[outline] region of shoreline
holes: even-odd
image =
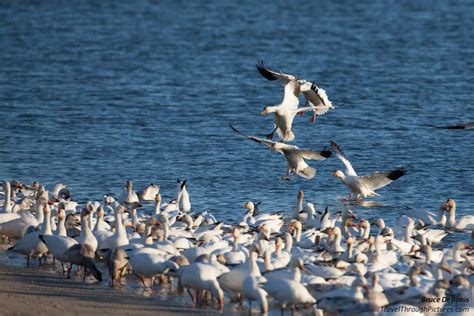
[[[0,315],[7,315],[105,315],[113,313],[115,315],[179,315],[183,314],[208,315],[217,315],[217,311],[198,309],[184,305],[178,305],[153,297],[148,297],[117,288],[111,288],[103,284],[82,282],[74,278],[68,279],[60,273],[50,270],[46,270],[33,266],[28,268],[12,266],[0,263]]]

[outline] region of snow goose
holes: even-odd
[[[200,291],[209,291],[217,301],[221,310],[224,308],[224,293],[217,280],[219,272],[214,266],[208,263],[209,257],[208,255],[201,255],[194,262],[189,265],[184,267],[179,270],[179,277],[181,286],[188,289],[188,292],[192,299],[193,304],[196,306]],[[196,296],[191,292],[191,288],[196,291]]]
[[[160,185],[158,185],[151,183],[150,185],[146,187],[140,195],[140,200],[145,201],[151,201],[155,200],[156,195],[159,194],[160,190]]]
[[[14,205],[14,203],[11,199],[12,192],[11,187],[11,185],[9,181],[4,181],[2,184],[4,192],[4,198],[3,209],[3,213],[12,213],[12,209]]]
[[[340,160],[342,161],[346,168],[346,174],[340,170],[335,170],[331,175],[340,179],[344,184],[348,186],[351,191],[349,198],[352,198],[352,194],[356,194],[357,199],[378,195],[375,191],[391,183],[406,174],[406,169],[401,168],[386,172],[376,172],[367,176],[358,176],[351,164],[340,148],[335,142],[331,141],[331,148]]]
[[[161,194],[156,194],[154,198],[155,203],[155,207],[154,208],[151,216],[156,219],[157,219],[160,214],[161,208],[161,203],[162,199]]]
[[[92,215],[91,214],[93,209],[93,205],[91,203],[87,203],[84,207],[81,213],[81,232],[79,236],[75,239],[82,245],[87,244],[92,248],[94,252],[96,251],[98,246],[98,242],[91,230],[88,221],[88,217]]]
[[[452,199],[450,198],[445,201],[442,205],[443,210],[447,211],[449,215],[447,226],[454,229],[461,230],[474,230],[474,215],[467,215],[463,217],[456,219],[456,202]]]
[[[262,287],[268,294],[279,302],[281,306],[282,310],[289,305],[293,306],[300,305],[312,305],[316,303],[316,299],[311,295],[307,289],[301,282],[301,272],[304,268],[301,260],[298,260],[298,263],[296,267],[296,272],[294,274],[292,279],[281,279],[277,278],[268,280]]]
[[[261,114],[266,115],[270,113],[275,113],[275,130],[266,137],[271,139],[276,132],[280,137],[281,141],[292,141],[295,137],[291,129],[294,118],[297,114],[312,110],[314,113],[312,120],[313,121],[317,115],[323,115],[330,109],[334,108],[328,98],[324,90],[319,88],[316,84],[303,80],[299,80],[294,76],[280,72],[276,72],[264,67],[263,62],[257,63],[257,69],[262,76],[271,81],[278,80],[284,84],[284,97],[281,103],[277,105],[265,107]],[[308,102],[309,107],[299,108],[299,96],[301,91]]]
[[[150,279],[150,287],[153,283],[153,278],[157,275],[166,273],[169,269],[178,271],[179,267],[174,261],[168,260],[170,256],[164,256],[162,251],[157,250],[149,248],[144,251],[137,251],[132,254],[131,253],[127,259],[131,266],[135,275],[140,279],[145,288],[147,285],[146,281]]]
[[[178,209],[183,212],[188,212],[191,210],[191,206],[189,194],[187,190],[186,185],[187,180],[177,180],[178,184],[178,188],[177,201]]]
[[[129,242],[125,228],[122,221],[122,213],[126,212],[126,208],[122,205],[118,205],[115,209],[115,229],[114,233],[101,242],[99,250],[116,249],[120,247],[125,246],[129,244]]]
[[[119,199],[119,201],[124,202],[122,203],[129,204],[135,202],[137,202],[138,204],[139,200],[138,196],[133,190],[133,185],[131,180],[127,180],[126,185],[125,191],[123,192],[122,193]]]
[[[219,283],[223,289],[231,293],[239,295],[242,291],[243,283],[247,276],[251,275],[256,276],[261,276],[259,268],[256,262],[258,252],[257,248],[253,248],[245,262],[233,268],[229,272],[222,274],[219,278]]]
[[[245,261],[248,254],[247,250],[243,247],[241,247],[239,243],[240,233],[240,229],[238,226],[234,226],[232,230],[233,245],[231,251],[224,253],[224,257],[226,260],[226,264],[231,265],[236,265],[241,264]]]
[[[250,308],[251,313],[252,304],[252,300],[256,300],[260,305],[260,310],[262,314],[267,314],[268,310],[267,292],[261,288],[261,284],[265,283],[266,279],[260,276],[248,275],[244,281],[242,290],[242,294],[243,298],[249,300]]]
[[[299,147],[269,140],[264,139],[253,136],[249,136],[244,134],[229,124],[230,127],[236,132],[253,141],[266,145],[272,150],[282,154],[286,159],[288,164],[286,176],[283,179],[289,180],[291,172],[306,179],[312,179],[316,174],[316,169],[309,166],[304,159],[313,160],[324,160],[331,156],[331,151],[327,150],[323,150],[319,152],[316,151],[300,149]]]
[[[44,242],[38,237],[41,235],[52,235],[50,216],[50,206],[47,204],[40,206],[44,214],[44,218],[42,227],[40,231],[35,231],[25,235],[22,239],[18,240],[13,247],[9,248],[13,251],[27,256],[27,266],[29,266],[29,261],[31,256],[38,257],[40,265],[41,263],[41,257],[45,256],[48,252],[48,248]]]

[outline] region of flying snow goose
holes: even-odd
[[[346,174],[340,170],[335,170],[331,175],[340,179],[344,184],[348,186],[351,191],[350,198],[353,196],[351,195],[356,193],[357,199],[378,195],[375,191],[389,184],[406,174],[406,170],[403,168],[399,168],[391,171],[383,172],[376,172],[367,176],[358,176],[351,164],[340,148],[335,142],[331,141],[331,148],[340,160],[342,161],[346,168]]]
[[[315,160],[324,160],[331,156],[331,151],[327,150],[323,150],[319,152],[310,150],[300,149],[299,147],[256,137],[244,134],[231,125],[228,125],[236,132],[255,142],[263,144],[267,146],[272,150],[280,153],[284,156],[288,163],[287,174],[282,178],[288,180],[290,177],[291,172],[306,179],[312,179],[316,174],[316,169],[309,166],[304,159]]]
[[[307,81],[303,79],[297,79],[295,76],[281,72],[276,72],[266,68],[261,61],[256,65],[259,72],[262,76],[271,81],[278,80],[284,84],[284,97],[282,102],[274,106],[269,106],[265,107],[261,114],[266,115],[270,113],[275,113],[275,130],[267,136],[269,139],[273,138],[274,133],[277,133],[282,141],[289,141],[294,140],[295,136],[291,129],[293,120],[296,115],[309,111],[313,111],[314,113],[311,121],[313,122],[316,116],[325,114],[328,110],[333,108],[332,104],[329,100],[324,90],[319,88],[316,84]],[[299,102],[299,96],[302,92],[308,102],[309,107],[298,108]]]

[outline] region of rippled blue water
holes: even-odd
[[[410,174],[381,191],[376,200],[385,206],[354,209],[368,217],[383,215],[389,222],[398,216],[405,205],[433,210],[446,197],[454,197],[458,202],[459,213],[472,213],[474,206],[474,134],[469,131],[438,130],[426,126],[472,121],[474,112],[473,5],[471,1],[282,1],[266,4],[255,1],[118,1],[112,3],[95,1],[60,2],[1,1],[0,6],[0,176],[4,179],[37,180],[49,184],[61,181],[68,184],[77,199],[100,199],[103,193],[119,193],[128,178],[140,189],[150,182],[160,183],[165,196],[173,196],[176,190],[176,178],[187,178],[193,206],[197,209],[212,208],[217,217],[227,219],[240,217],[242,203],[248,199],[263,201],[262,209],[290,211],[295,204],[297,191],[303,188],[307,197],[318,202],[318,207],[342,208],[337,198],[347,194],[347,189],[328,173],[342,165],[336,158],[310,163],[319,170],[316,179],[281,182],[277,178],[285,173],[285,163],[279,155],[234,134],[227,126],[228,121],[245,131],[261,134],[271,132],[272,118],[258,116],[264,105],[278,103],[282,97],[282,89],[259,76],[253,64],[262,58],[267,65],[315,81],[326,90],[337,109],[309,124],[309,116],[297,119],[295,124],[296,142],[300,147],[322,149],[332,139],[338,142],[361,175],[406,164]]]

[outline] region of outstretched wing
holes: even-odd
[[[325,150],[319,151],[321,152],[308,150],[296,149],[297,153],[303,157],[304,159],[315,160],[324,160],[328,158],[332,155],[332,152],[329,150]]]
[[[237,133],[251,140],[265,145],[269,147],[277,143],[277,142],[266,139],[256,137],[245,134],[234,127],[229,123],[230,124],[228,124],[231,129]]]
[[[331,148],[339,159],[342,161],[346,168],[346,171],[347,175],[353,176],[357,176],[357,174],[353,168],[349,160],[347,159],[342,150],[335,142],[331,140],[330,142],[331,146]]]
[[[375,172],[373,175],[363,176],[359,178],[361,182],[365,184],[370,190],[374,191],[383,187],[387,185],[401,177],[406,174],[406,168],[400,168],[391,171],[383,172]]]
[[[269,69],[264,66],[263,61],[259,61],[256,65],[257,69],[262,76],[271,81],[279,80],[284,82],[285,84],[289,81],[297,79],[292,75],[281,72],[277,72]]]

